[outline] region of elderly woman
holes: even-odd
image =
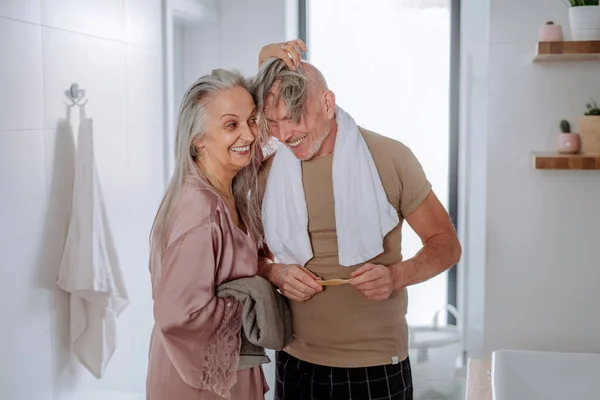
[[[268,389],[260,366],[237,371],[240,344],[241,306],[235,299],[215,297],[215,287],[225,282],[257,274],[257,251],[262,242],[262,233],[257,185],[257,172],[262,156],[261,146],[267,142],[257,134],[255,104],[243,77],[235,72],[216,70],[196,81],[186,92],[179,111],[176,144],[176,168],[160,206],[152,229],[150,267],[153,291],[155,326],[152,333],[147,381],[147,399],[152,400],[214,400],[218,399],[249,400],[263,399]],[[283,51],[285,46],[268,46],[260,56],[286,57],[289,62],[299,62],[299,49]]]

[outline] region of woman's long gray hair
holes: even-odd
[[[249,89],[248,83],[238,71],[215,70],[210,74],[199,78],[187,91],[184,96],[179,110],[175,150],[175,170],[159,208],[152,227],[150,239],[154,269],[152,273],[154,283],[161,276],[161,260],[167,244],[167,234],[168,224],[173,208],[180,193],[186,177],[190,175],[205,179],[210,185],[210,179],[198,167],[196,163],[199,156],[195,142],[205,134],[206,115],[205,104],[207,99],[211,96],[222,91],[238,87]],[[233,181],[233,192],[236,205],[250,236],[262,247],[263,233],[261,219],[261,206],[259,198],[258,181],[258,173],[262,157],[262,148],[267,142],[264,137],[264,132],[259,132],[254,145],[253,157],[250,164],[238,172]]]

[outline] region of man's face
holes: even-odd
[[[264,112],[269,124],[270,134],[276,138],[290,149],[298,159],[304,161],[309,160],[317,156],[324,141],[330,133],[330,124],[327,116],[322,92],[309,93],[305,106],[305,111],[300,120],[295,122],[291,120],[285,107],[284,102],[280,99],[277,104],[273,107],[272,102],[275,97],[278,86],[276,82],[269,95],[269,98],[266,103]]]

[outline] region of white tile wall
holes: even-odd
[[[2,310],[3,326],[13,328],[9,329],[2,329],[2,335],[8,335],[13,339],[10,341],[2,341],[3,344],[18,345],[15,341],[19,339],[19,333],[30,338],[40,336],[49,332],[50,328],[50,296],[44,279],[43,262],[40,258],[38,253],[30,250],[40,246],[40,236],[33,234],[0,244],[1,253],[6,259],[3,263],[3,273],[6,277],[0,281],[0,304],[4,305]],[[23,319],[23,315],[27,315],[27,319]]]
[[[52,400],[52,381],[50,331],[50,294],[44,281],[43,261],[38,253],[31,250],[41,247],[40,235],[33,234],[0,243],[0,253],[3,259],[1,266],[2,272],[5,277],[0,283],[0,302],[2,309],[3,329],[0,330],[0,339],[2,355],[0,382],[0,392],[6,400],[29,399]],[[34,380],[37,385],[31,385]],[[40,130],[40,136],[44,135]]]
[[[0,271],[11,278],[0,284],[0,312],[17,330],[0,330],[0,397],[4,400],[140,400],[145,398],[145,380],[149,338],[153,323],[148,261],[148,234],[163,192],[164,150],[161,20],[161,0],[1,0],[0,5],[0,192]],[[74,157],[78,120],[77,110],[68,108],[65,92],[74,81],[87,91],[87,113],[96,122],[95,142],[99,175],[102,183],[109,217],[131,301],[119,320],[119,345],[103,379],[97,381],[75,361],[69,351],[68,296],[54,287],[70,216]],[[194,36],[185,51],[197,53],[202,66],[187,65],[184,74],[195,78],[215,67],[235,67],[247,74],[256,72],[256,53],[263,43],[284,40],[284,3],[276,0],[263,0],[250,7],[245,0],[229,0],[222,6],[223,18],[206,29],[216,41],[206,40],[194,49]],[[247,21],[253,21],[253,35],[246,35]],[[266,368],[271,385],[274,377],[271,365]]]
[[[600,278],[598,263],[600,256],[595,228],[600,222],[596,198],[600,198],[597,172],[591,171],[537,171],[531,167],[530,152],[536,150],[554,150],[559,121],[563,118],[572,120],[574,128],[587,100],[600,94],[599,63],[573,62],[545,64],[532,64],[538,27],[547,20],[554,20],[568,30],[568,9],[562,2],[533,1],[525,3],[515,0],[490,0],[490,15],[480,14],[480,21],[489,20],[489,38],[486,42],[488,67],[482,70],[484,90],[474,90],[470,114],[487,114],[482,131],[470,131],[468,160],[470,166],[484,172],[485,178],[470,181],[470,193],[479,193],[479,203],[469,203],[469,219],[486,221],[468,232],[469,237],[486,238],[478,241],[470,240],[468,255],[478,252],[484,255],[485,263],[469,264],[468,268],[479,269],[475,275],[485,289],[472,291],[468,303],[483,305],[483,344],[484,353],[503,348],[599,352],[600,321],[590,316],[600,299],[591,282],[598,282]],[[474,214],[470,211],[483,209],[484,215]],[[478,117],[470,116],[472,123]]]
[[[132,213],[139,211],[146,214],[140,215],[141,219],[147,219],[148,213],[155,214],[158,208],[163,192],[156,186],[152,184],[162,175],[162,165],[164,161],[164,154],[161,146],[163,139],[164,128],[159,124],[158,126],[149,126],[145,128],[128,128],[128,143],[127,145],[130,150],[130,155],[128,158],[128,186],[130,194],[129,212]],[[147,221],[141,229],[148,234],[152,221]],[[155,190],[150,193],[145,192],[143,188]],[[141,228],[137,225],[135,228]]]
[[[41,26],[28,23],[0,18],[0,48],[1,61],[0,66],[0,130],[17,129],[43,129],[43,99],[41,95],[43,87]]]
[[[44,50],[44,62],[45,92],[44,96],[45,112],[45,125],[47,129],[56,129],[60,120],[66,118],[68,100],[64,93],[74,81],[87,91],[87,112],[94,120],[97,126],[108,127],[126,127],[126,44],[118,42],[100,39],[86,35],[72,33],[51,28],[44,28],[43,32]]]
[[[157,22],[160,23],[161,19],[161,5],[159,1],[136,0],[126,0],[126,40],[128,43],[161,49],[162,41],[161,30],[157,28]]]
[[[19,241],[35,232],[39,232],[45,218],[46,204],[45,145],[45,134],[44,130],[31,131],[23,130],[21,131],[0,131],[0,191],[1,195],[0,200],[0,243]]]
[[[526,163],[507,161],[501,163],[496,160],[490,163],[490,172],[494,177],[494,187],[489,189],[489,206],[496,211],[489,217],[488,236],[489,249],[488,256],[486,295],[487,348],[510,347],[550,350],[598,352],[600,348],[597,342],[600,326],[595,318],[589,318],[598,299],[592,283],[600,279],[596,261],[600,254],[594,241],[594,235],[585,228],[598,222],[595,202],[587,200],[600,196],[600,188],[593,184],[594,178],[586,172],[549,173],[541,176]],[[565,205],[577,203],[577,208],[565,214]],[[500,178],[508,171],[512,171],[510,180]],[[491,135],[501,134],[497,129],[491,128]],[[521,158],[527,158],[526,152],[521,152]],[[507,296],[506,287],[510,287],[510,296]],[[506,195],[506,193],[519,193],[520,195]],[[518,331],[509,327],[519,326]]]
[[[148,342],[153,322],[148,265],[148,232],[164,189],[161,38],[161,0],[18,0],[2,0],[0,4],[0,186],[0,270],[5,278],[0,283],[0,313],[4,325],[13,328],[0,330],[0,396],[3,400],[74,400],[91,399],[140,400],[144,398]],[[73,172],[79,114],[77,109],[69,109],[65,92],[74,81],[87,91],[87,115],[94,119],[96,161],[110,223],[115,239],[131,302],[119,320],[118,347],[103,379],[97,380],[75,361],[69,350],[68,296],[55,286],[71,211]]]
[[[3,369],[0,379],[0,384],[2,399],[11,400],[33,399],[38,400],[53,400],[53,386],[51,362],[50,332],[34,335],[30,335],[19,329],[1,329],[0,338],[3,342],[2,362],[9,364],[10,368]]]
[[[0,17],[4,17],[38,24],[41,22],[41,0],[2,0],[0,3]]]
[[[221,8],[221,28],[220,32],[221,50],[221,68],[235,68],[245,75],[250,76],[257,72],[258,53],[263,45],[267,43],[279,42],[285,40],[285,2],[276,0],[263,0],[251,2],[236,0],[222,0],[219,4]],[[248,27],[248,21],[252,21],[252,34],[243,33],[240,31],[241,27]]]
[[[177,108],[188,86],[201,76],[209,73],[217,66],[221,65],[221,54],[223,51],[223,46],[214,46],[215,42],[220,43],[220,32],[223,26],[217,25],[209,25],[198,28],[192,29],[187,28],[183,30],[183,45],[181,51],[183,52],[185,61],[182,69],[183,69],[181,88],[176,88],[176,93],[181,93],[176,98],[176,106]]]
[[[126,76],[127,92],[127,126],[132,127],[137,127],[158,126],[162,125],[162,102],[163,96],[161,56],[159,51],[150,48],[128,45],[126,50],[127,54]],[[138,94],[145,93],[143,97]]]
[[[122,41],[126,41],[125,14],[125,0],[104,0],[100,1],[94,0],[44,0],[42,4],[42,24],[46,26],[68,31],[81,33],[107,39]]]
[[[537,40],[537,33],[540,26],[551,20],[557,24],[568,23],[568,19],[567,6],[560,1],[554,3],[549,6],[547,1],[543,0],[532,0],[527,3],[528,6],[519,9],[515,9],[515,2],[511,0],[505,1],[496,1],[492,0],[490,8],[493,17],[490,27],[490,39],[491,43],[512,43],[522,41],[529,41],[531,45],[531,49],[535,49],[535,43]]]
[[[599,73],[598,62],[560,63],[531,63],[535,48],[526,43],[520,42],[511,44],[495,44],[490,55],[490,108],[494,110],[490,115],[490,123],[505,126],[525,123],[530,121],[554,134],[557,130],[560,119],[565,118],[570,119],[575,124],[578,116],[582,114],[583,106],[594,92],[587,90],[591,76]]]

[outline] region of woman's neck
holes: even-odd
[[[215,189],[225,200],[229,200],[233,199],[232,180],[222,180],[213,176],[208,178],[210,183]]]
[[[232,185],[235,174],[228,173],[224,171],[220,171],[216,168],[208,168],[204,165],[198,162],[198,166],[210,184],[224,199],[229,200],[233,199],[233,192]]]

